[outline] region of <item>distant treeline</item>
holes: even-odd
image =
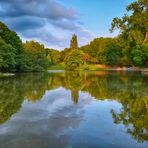
[[[36,71],[43,71],[47,69],[51,65],[55,65],[61,63],[64,65],[67,70],[74,70],[79,69],[80,66],[85,68],[87,64],[102,64],[122,66],[139,66],[148,67],[148,0],[138,0],[127,6],[127,14],[120,18],[115,18],[113,19],[110,31],[112,32],[117,28],[120,32],[118,36],[113,38],[97,38],[95,39],[87,45],[79,48],[78,45],[77,36],[73,34],[70,44],[70,48],[65,48],[64,50],[60,51],[54,49],[50,49],[46,48],[41,44],[35,41],[27,41],[24,45],[18,35],[14,32],[9,29],[4,23],[0,22],[0,72]]]

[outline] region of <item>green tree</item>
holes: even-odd
[[[126,10],[132,14],[128,15],[123,16],[125,17],[119,18],[115,18],[113,19],[111,31],[112,31],[117,28],[120,29],[121,33],[132,42],[135,42],[139,44],[145,43],[147,42],[148,24],[148,2],[145,0],[138,0],[134,2],[127,6]]]
[[[77,36],[74,34],[72,37],[71,41],[70,42],[70,47],[72,50],[77,49],[78,49],[78,45]]]
[[[106,59],[106,64],[111,65],[120,65],[121,64],[122,50],[120,46],[118,45],[117,40],[118,39],[110,39],[106,44],[105,48],[106,48],[104,52],[104,56]]]
[[[10,44],[6,44],[5,41],[3,41],[0,37],[0,71],[6,72],[7,71],[11,71],[15,69],[16,59],[15,60],[16,55],[16,51],[15,48],[13,48]]]
[[[71,52],[71,48],[66,48],[60,52],[60,58],[61,62],[64,62],[64,60],[69,53]]]
[[[142,49],[143,44],[144,45],[148,43],[148,1],[146,0],[138,0],[134,2],[127,6],[127,12],[129,12],[129,15],[126,14],[126,15],[121,18],[114,18],[112,22],[111,32],[112,31],[116,30],[114,29],[119,29],[120,31],[120,37],[122,37],[123,38],[125,43],[127,42],[129,47],[128,48],[128,52],[129,56],[128,57],[133,63],[133,64],[141,66],[148,60],[143,54],[141,49]],[[140,46],[142,46],[140,47],[138,47],[138,50],[136,46]]]
[[[25,70],[34,71],[42,71],[47,69],[49,65],[49,61],[46,56],[46,51],[43,45],[37,42],[33,41],[27,41],[24,45],[24,59],[25,67],[21,67],[23,68],[21,69],[26,68]]]
[[[13,31],[8,28],[4,23],[0,22],[0,37],[7,43],[5,44],[9,44],[18,51],[16,52],[19,53],[22,51],[22,42],[18,35]]]
[[[13,66],[12,70],[10,67],[6,70],[9,71],[19,71],[20,69],[20,63],[19,63],[21,59],[20,58],[21,55],[23,51],[23,47],[22,42],[18,35],[13,31],[8,28],[4,23],[0,22],[0,36],[3,40],[5,43],[6,44],[10,46],[10,44],[12,48],[11,49],[15,50],[12,52],[16,55],[14,56],[15,58],[15,66]],[[8,49],[7,52],[8,54]],[[10,61],[12,60],[11,58]],[[13,54],[12,55],[13,57]]]
[[[83,58],[83,54],[85,54],[80,50],[73,50],[73,51],[69,53],[65,59],[66,70],[76,70],[76,69],[84,64]]]
[[[49,53],[50,56],[51,64],[56,64],[60,63],[60,59],[61,61],[60,56],[60,51],[54,49],[50,49],[50,55]]]

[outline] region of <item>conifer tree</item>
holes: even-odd
[[[70,48],[73,50],[78,49],[78,45],[77,36],[74,34],[72,37],[70,44]]]

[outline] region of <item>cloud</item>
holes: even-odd
[[[69,41],[73,33],[77,34],[78,35],[79,43],[80,46],[85,44],[87,43],[95,37],[95,34],[92,32],[83,27],[83,22],[79,19],[78,12],[73,8],[68,8],[63,5],[56,0],[0,0],[0,19],[6,23],[11,29],[15,31],[20,35],[23,40],[23,41],[33,39],[38,41],[42,43],[47,47],[61,49],[59,50],[66,48],[64,47],[69,47]]]
[[[71,8],[67,8],[62,5],[58,3],[54,0],[1,0],[0,3],[3,10],[0,9],[0,16],[7,17],[12,17],[29,16],[34,16],[42,18],[45,18],[53,20],[66,19],[76,19],[76,12],[75,10]]]
[[[69,30],[78,30],[80,28],[75,21],[67,20],[61,20],[59,21],[52,21],[51,23],[56,26],[62,28],[60,29]]]
[[[46,22],[43,18],[41,21],[41,19],[37,17],[23,16],[24,17],[20,17],[12,18],[4,19],[5,23],[13,30],[15,30],[19,32],[21,31],[23,32],[27,30],[30,30],[43,27],[46,23]]]

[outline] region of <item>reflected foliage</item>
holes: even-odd
[[[19,111],[23,102],[26,98],[30,101],[34,102],[40,99],[41,99],[44,94],[46,89],[47,89],[47,84],[48,76],[44,74],[35,73],[33,74],[22,74],[18,75],[15,77],[0,78],[0,118],[0,123],[4,123],[6,121],[15,113]]]
[[[124,124],[127,129],[127,133],[128,133],[135,139],[139,141],[143,141],[148,140],[148,80],[148,76],[140,73],[110,73],[103,71],[105,72],[75,72],[53,73],[46,73],[22,74],[12,77],[0,79],[0,88],[1,86],[0,95],[0,123],[6,122],[12,115],[20,110],[22,104],[25,99],[33,103],[43,98],[46,91],[56,89],[62,87],[71,92],[71,98],[75,105],[77,102],[78,104],[80,91],[87,93],[99,100],[103,100],[107,99],[110,100],[114,100],[118,102],[122,105],[120,112],[116,112],[115,110],[110,110],[115,124]]]

